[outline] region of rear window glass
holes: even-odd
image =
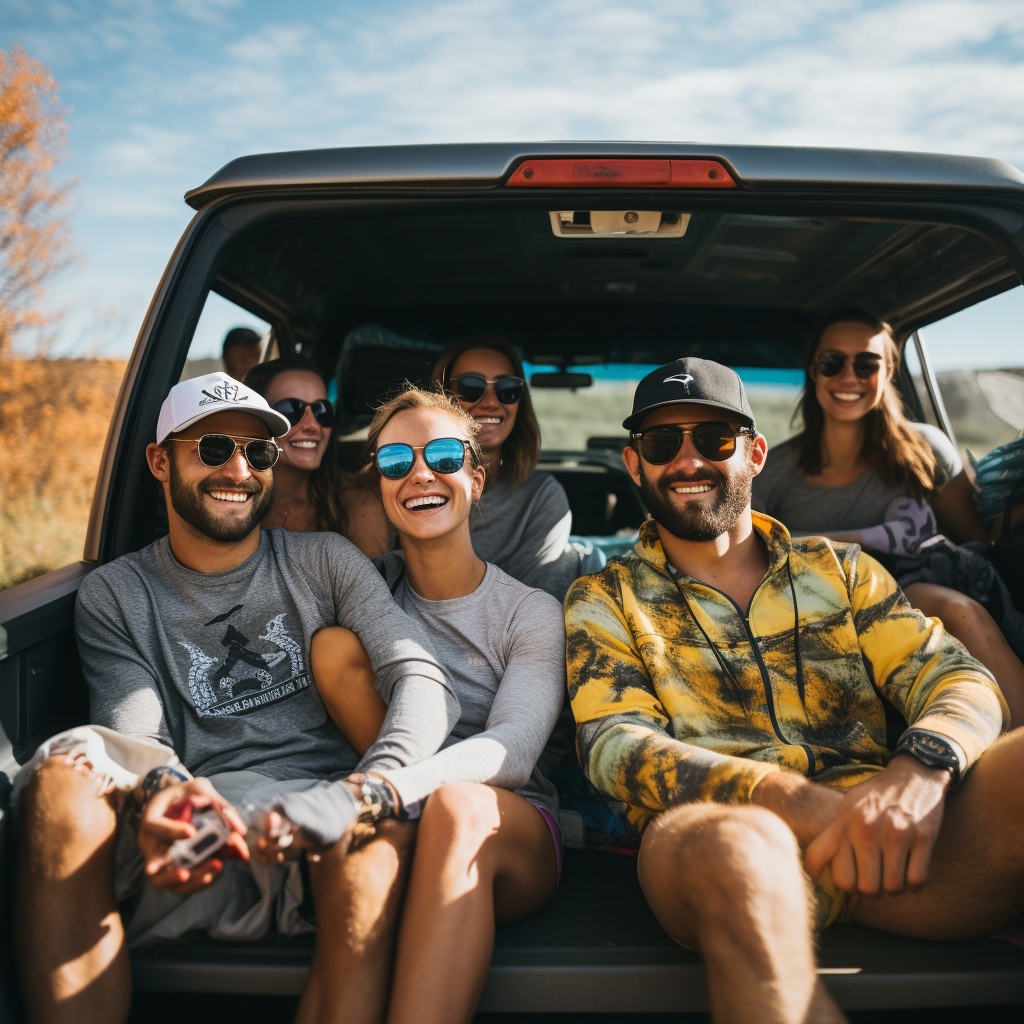
[[[624,445],[628,436],[620,424],[631,412],[634,392],[639,381],[656,368],[656,364],[609,364],[574,366],[572,371],[589,373],[593,379],[592,386],[575,389],[531,387],[531,398],[541,427],[544,449],[583,451],[599,439],[609,442],[618,437]],[[793,416],[802,386],[802,370],[757,368],[734,366],[743,379],[758,428],[766,437],[770,446],[781,443],[797,431]],[[527,378],[536,373],[551,372],[559,368],[525,363]]]

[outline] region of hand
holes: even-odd
[[[253,828],[250,838],[250,849],[256,860],[266,864],[279,864],[298,859],[304,850],[309,860],[315,863],[319,862],[325,850],[310,840],[299,826],[278,810],[257,810],[250,818]],[[358,802],[362,797],[361,784],[365,776],[358,774],[347,777],[345,781]],[[333,848],[342,853],[346,852],[353,836],[351,825]]]
[[[145,859],[145,875],[152,884],[181,896],[188,895],[208,886],[218,877],[223,867],[222,857],[227,855],[247,862],[249,855],[244,839],[246,827],[231,804],[218,794],[208,779],[197,778],[165,788],[154,795],[143,809],[138,832],[138,846]],[[190,818],[193,809],[214,807],[233,830],[224,846],[211,858],[190,869],[175,866],[170,860],[169,849],[174,841],[196,835],[196,828],[185,818]]]
[[[944,808],[944,798],[952,778],[947,771],[927,767],[908,754],[895,756],[884,771],[845,792],[834,820],[807,848],[804,864],[812,878],[817,879],[826,866],[830,866],[833,883],[842,891],[874,897],[886,893],[894,895],[909,889],[916,892],[927,880],[932,852],[940,830]]]
[[[793,832],[803,851],[834,821],[843,799],[843,793],[835,789],[811,782],[802,775],[791,771],[781,771],[765,776],[754,788],[751,799],[753,803],[771,810],[782,818]]]

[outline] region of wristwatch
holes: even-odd
[[[959,746],[948,738],[924,729],[909,729],[902,736],[894,752],[894,756],[903,753],[909,753],[927,767],[949,771],[955,784],[959,780],[961,765],[966,759]]]

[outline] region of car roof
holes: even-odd
[[[708,159],[723,162],[742,185],[755,190],[801,186],[837,186],[864,187],[1024,190],[1024,174],[1014,166],[998,159],[912,152],[806,147],[707,145],[688,143],[596,142],[546,142],[542,143],[484,143],[337,148],[243,156],[230,162],[201,185],[185,193],[187,203],[197,209],[218,198],[257,191],[342,185],[440,183],[491,186],[501,183],[522,160],[532,157],[602,158],[631,157]]]

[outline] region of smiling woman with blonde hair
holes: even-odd
[[[413,853],[384,859],[381,870],[392,881],[385,892],[349,894],[319,926],[347,934],[352,921],[377,920],[377,956],[358,954],[332,965],[338,990],[353,994],[343,1007],[345,1020],[389,1019],[390,1024],[470,1021],[490,964],[495,925],[532,915],[548,901],[558,884],[562,853],[557,794],[544,774],[566,750],[550,738],[565,695],[565,635],[561,605],[548,594],[517,581],[475,553],[468,523],[486,480],[476,421],[443,393],[410,388],[380,407],[369,429],[370,474],[377,482],[386,514],[397,532],[402,547],[375,560],[402,611],[424,626],[461,709],[459,718],[442,750],[417,764],[400,764],[332,785],[352,787],[353,796],[369,799],[377,828],[419,820]],[[361,755],[376,738],[388,711],[365,671],[352,673],[354,633],[340,628],[324,628],[313,639],[311,663],[317,689],[333,721]],[[334,1019],[322,1000],[334,998],[327,992],[304,999],[299,1021]],[[330,816],[330,793],[322,811],[312,815],[299,842],[317,832],[322,846]]]

